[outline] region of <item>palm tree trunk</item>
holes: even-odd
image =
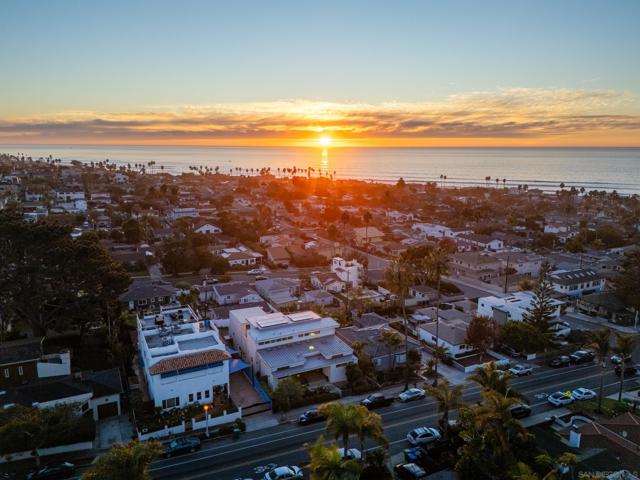
[[[598,412],[601,413],[602,411],[603,389],[604,387],[604,372],[605,374],[604,370],[601,374],[600,379],[599,397],[598,402]]]
[[[626,364],[626,363],[623,356],[623,360],[621,364],[621,375],[619,391],[618,399],[619,403],[622,399],[623,388],[625,372]]]
[[[407,390],[409,382],[408,355],[408,330],[406,310],[405,303],[404,295],[401,295],[401,306],[403,317],[403,322],[405,341],[405,385],[404,389]],[[395,355],[394,360],[395,362]]]
[[[343,447],[344,459],[347,459],[347,454],[349,447],[348,448],[349,440],[349,433],[350,432],[346,431],[344,432],[343,433]]]
[[[436,312],[436,350],[439,345],[439,317],[440,295],[440,285],[441,281],[439,271],[438,274],[437,289]],[[434,370],[435,376],[433,384],[436,387],[438,383],[438,367],[439,361],[437,353],[437,349],[434,357],[435,361],[434,367],[435,366]]]

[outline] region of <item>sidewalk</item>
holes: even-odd
[[[308,405],[294,409],[286,413],[286,417],[282,420],[282,414],[278,413],[265,412],[248,417],[243,419],[246,425],[246,432],[273,427],[282,424],[296,423],[299,415],[308,410],[319,406],[320,404],[315,405]],[[395,397],[404,390],[404,385],[395,385],[375,392],[376,393],[382,393],[386,396]],[[368,393],[340,398],[341,403],[357,403],[362,399],[368,395]]]

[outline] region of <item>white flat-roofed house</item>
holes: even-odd
[[[493,296],[479,298],[477,311],[478,315],[493,318],[498,323],[504,325],[508,320],[518,321],[522,321],[524,313],[530,310],[536,297],[535,293],[531,291],[523,291],[521,292],[516,292],[504,298],[500,298]],[[555,308],[553,316],[558,321],[561,314],[561,307],[565,302],[553,299],[551,301]]]
[[[308,381],[334,382],[346,381],[346,366],[356,361],[351,348],[335,334],[338,324],[333,318],[320,316],[312,311],[303,311],[286,315],[279,312],[266,315],[261,308],[255,308],[231,311],[229,331],[234,344],[242,353],[244,360],[251,364],[255,371],[266,378],[271,388],[275,389],[280,379],[292,376],[305,376]]]
[[[412,230],[418,232],[421,237],[424,238],[430,237],[439,239],[444,238],[454,238],[459,232],[452,229],[446,226],[442,225],[427,223],[417,223],[412,226]]]
[[[215,395],[229,395],[229,361],[231,357],[222,341],[214,324],[208,320],[203,320],[188,306],[161,307],[159,314],[139,315],[137,324],[138,344],[143,372],[148,386],[149,396],[157,408],[167,409],[184,406],[196,402],[203,404],[212,402]]]
[[[340,257],[334,257],[331,261],[330,269],[341,280],[347,283],[350,283],[353,288],[357,288],[361,283],[364,271],[364,266],[354,259],[350,260],[346,260]]]
[[[549,276],[549,280],[554,290],[559,293],[570,296],[579,297],[583,295],[603,292],[605,287],[605,279],[603,275],[590,268],[585,269],[567,270],[559,270],[552,272]]]
[[[56,200],[59,202],[72,202],[78,200],[85,200],[85,191],[56,191]]]

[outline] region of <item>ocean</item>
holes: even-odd
[[[394,183],[400,177],[409,182],[435,181],[447,186],[487,185],[485,177],[492,177],[488,184],[495,185],[495,178],[509,186],[522,185],[554,192],[562,182],[567,187],[615,191],[624,194],[640,194],[640,148],[326,148],[157,146],[85,145],[0,145],[0,153],[21,153],[34,159],[51,155],[66,163],[72,160],[85,162],[109,160],[117,164],[130,164],[156,162],[155,171],[163,164],[165,172],[176,173],[187,171],[189,166],[219,167],[220,172],[238,174],[237,168],[254,169],[254,173],[264,167],[270,167],[273,174],[278,174],[277,168],[314,169],[314,176],[321,172],[335,174],[335,178],[350,178]]]

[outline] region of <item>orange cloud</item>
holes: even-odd
[[[640,146],[640,117],[636,98],[624,92],[557,89],[536,89],[514,88],[488,92],[475,92],[451,96],[440,102],[335,103],[299,100],[271,102],[168,106],[155,107],[143,112],[109,113],[73,111],[19,118],[0,118],[0,143],[86,143],[230,145],[316,145],[319,135],[330,135],[333,146],[496,146]]]

